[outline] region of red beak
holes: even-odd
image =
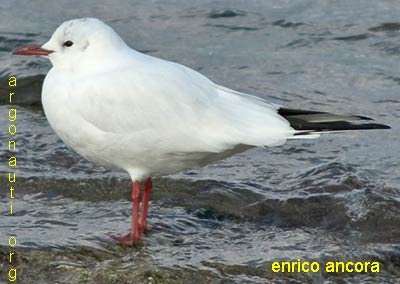
[[[31,55],[46,56],[50,54],[55,51],[45,49],[43,48],[39,45],[29,45],[31,46],[27,46],[16,49],[13,53],[15,55]]]

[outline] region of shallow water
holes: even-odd
[[[116,5],[114,1],[56,1],[34,1],[0,2],[0,103],[0,155],[6,156],[7,111],[5,82],[9,74],[16,74],[19,80],[15,98],[17,103],[18,179],[15,192],[14,217],[5,216],[8,209],[7,189],[0,192],[0,227],[3,232],[15,231],[21,253],[34,256],[20,276],[28,283],[37,283],[25,272],[35,266],[49,268],[56,262],[59,275],[44,274],[40,283],[80,283],[63,269],[67,266],[78,274],[85,268],[86,283],[114,283],[99,277],[99,271],[112,271],[122,278],[131,267],[137,272],[145,264],[152,271],[164,271],[173,283],[185,283],[185,276],[200,283],[262,283],[266,281],[277,283],[397,283],[400,273],[400,214],[399,129],[397,122],[400,116],[400,40],[400,7],[396,1],[256,1],[137,1]],[[146,53],[182,63],[202,72],[218,83],[237,90],[255,94],[285,106],[365,115],[392,126],[391,131],[373,131],[324,136],[317,140],[291,141],[282,147],[252,150],[204,168],[156,180],[149,219],[152,230],[140,248],[122,249],[111,241],[110,235],[128,232],[130,224],[129,180],[126,174],[109,171],[82,159],[64,146],[49,127],[40,107],[40,90],[42,81],[50,66],[44,59],[9,56],[12,49],[25,44],[45,42],[62,20],[93,15],[111,24],[131,46]],[[323,274],[273,275],[269,263],[278,260],[294,260],[298,258],[316,260],[379,260],[382,265],[380,274]],[[156,283],[164,283],[165,279],[145,271],[141,276],[155,278]],[[58,252],[65,252],[68,262],[59,264]],[[4,178],[9,170],[4,161],[0,166]],[[0,243],[6,244],[6,234],[0,234]],[[36,256],[43,252],[45,261]]]

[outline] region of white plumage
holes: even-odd
[[[278,106],[256,97],[234,91],[218,85],[199,73],[185,66],[146,55],[136,51],[127,46],[114,30],[99,20],[90,18],[69,21],[62,24],[43,48],[55,51],[47,56],[54,65],[47,75],[43,86],[42,99],[44,110],[50,124],[63,141],[81,155],[92,161],[103,165],[126,170],[134,180],[174,173],[187,169],[204,165],[256,146],[270,146],[282,144],[295,133],[289,122],[277,113]],[[68,40],[74,44],[69,47],[62,45]]]

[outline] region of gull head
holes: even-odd
[[[32,45],[19,48],[14,51],[13,54],[20,55],[35,55],[47,57],[55,67],[66,68],[73,68],[76,66],[89,65],[116,54],[127,47],[125,43],[113,29],[100,20],[93,18],[83,18],[70,20],[63,23],[57,28],[48,42],[42,45]]]

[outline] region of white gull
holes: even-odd
[[[348,115],[336,115],[323,112],[286,109],[257,97],[232,90],[216,84],[201,74],[185,66],[143,54],[129,47],[113,29],[98,19],[84,18],[64,22],[54,33],[49,41],[41,46],[28,46],[17,49],[13,54],[26,55],[40,55],[48,58],[53,66],[45,78],[42,94],[42,102],[47,119],[54,130],[63,141],[82,156],[96,163],[128,172],[133,182],[132,197],[133,201],[132,226],[130,235],[116,238],[124,244],[134,244],[139,242],[143,231],[147,231],[147,216],[151,187],[151,177],[163,176],[206,165],[258,146],[275,146],[284,144],[288,139],[318,137],[321,132],[327,132],[360,129],[389,128],[384,125],[369,123],[370,118]],[[140,213],[140,183],[145,180],[141,208]]]

